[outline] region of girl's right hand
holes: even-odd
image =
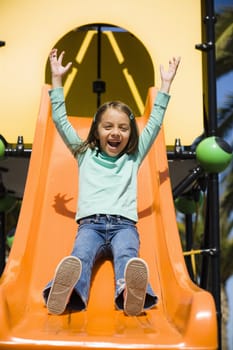
[[[72,64],[72,62],[70,62],[65,66],[62,65],[62,63],[63,57],[65,53],[63,50],[59,56],[58,58],[57,55],[57,49],[55,48],[53,49],[52,49],[49,56],[50,62],[51,71],[52,77],[52,82],[53,88],[59,87],[62,86],[62,76],[67,73],[70,68]]]

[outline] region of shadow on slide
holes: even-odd
[[[56,348],[73,349],[155,349],[217,349],[217,337],[216,312],[212,296],[194,284],[189,278],[184,261],[177,228],[169,175],[164,138],[162,130],[139,172],[139,228],[141,243],[140,256],[148,262],[150,273],[150,283],[160,299],[155,308],[138,317],[126,317],[122,311],[114,310],[114,278],[111,260],[100,263],[93,275],[89,302],[87,311],[58,315],[49,315],[42,299],[42,289],[52,277],[56,266],[62,257],[70,254],[77,229],[74,219],[78,189],[76,163],[56,131],[51,118],[51,110],[48,95],[49,86],[43,87],[41,103],[25,190],[22,207],[13,246],[7,264],[0,281],[0,349],[52,349]],[[80,137],[86,137],[92,118],[81,118],[70,117],[71,122],[79,131]],[[149,90],[144,116],[137,119],[140,129],[145,125],[156,93],[155,87]]]

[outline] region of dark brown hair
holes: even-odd
[[[98,136],[97,138],[98,132],[98,126],[101,120],[101,118],[105,111],[110,108],[113,108],[128,115],[130,122],[130,126],[131,130],[128,143],[122,153],[132,154],[136,153],[138,149],[138,145],[139,135],[137,124],[134,116],[131,110],[127,105],[120,101],[110,101],[112,102],[107,102],[100,106],[96,113],[94,117],[86,140],[79,145],[74,151],[75,156],[86,151],[88,147],[92,149],[100,149],[99,143]]]

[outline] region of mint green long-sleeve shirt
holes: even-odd
[[[79,183],[78,185],[79,191],[76,216],[76,221],[85,217],[96,214],[100,214],[119,215],[130,219],[136,222],[138,221],[137,206],[137,175],[139,167],[154,141],[160,129],[170,96],[166,93],[158,92],[154,104],[150,117],[139,138],[138,152],[132,155],[124,154],[119,157],[111,157],[95,150],[87,149],[85,153],[79,154],[76,158],[78,163],[79,175]],[[53,120],[60,135],[71,152],[82,142],[80,137],[67,118],[63,88],[57,88],[49,91],[52,107]]]

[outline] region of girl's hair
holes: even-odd
[[[88,134],[87,139],[74,149],[74,153],[75,157],[78,154],[83,153],[89,148],[94,149],[98,149],[100,148],[98,136],[98,126],[101,120],[101,118],[105,111],[110,108],[113,108],[128,115],[130,122],[130,126],[131,130],[128,143],[123,152],[129,154],[133,154],[137,152],[138,148],[139,134],[137,124],[134,116],[130,108],[125,104],[120,101],[110,101],[112,102],[107,102],[100,106],[95,115]]]

